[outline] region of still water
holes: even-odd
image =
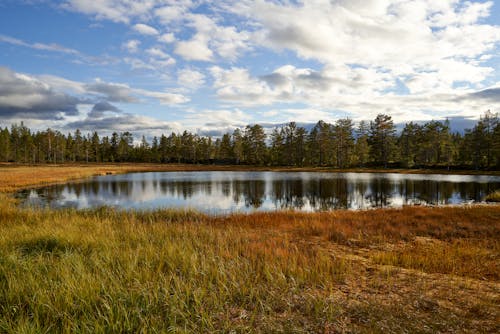
[[[26,206],[48,206],[54,208],[70,207],[79,209],[105,206],[132,209],[178,208],[185,209],[190,208],[210,213],[219,213],[280,210],[281,209],[292,209],[304,211],[318,211],[344,208],[351,209],[362,209],[378,207],[396,207],[415,204],[459,204],[482,200],[487,193],[500,188],[500,177],[492,176],[446,175],[411,175],[387,173],[327,173],[305,172],[210,172],[157,172],[99,176],[81,181],[19,192],[18,196]]]

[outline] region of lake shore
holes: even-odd
[[[451,332],[498,332],[500,293],[500,205],[473,205],[437,207],[410,207],[355,211],[341,210],[321,213],[273,212],[211,216],[191,211],[167,210],[141,211],[123,211],[107,208],[88,210],[19,209],[9,193],[26,187],[63,182],[72,179],[111,173],[164,170],[208,170],[203,166],[177,165],[133,165],[55,166],[0,166],[0,250],[0,331],[9,332],[137,332],[144,331],[211,332],[294,332],[339,333],[415,332],[422,333]]]
[[[66,182],[70,180],[74,180],[98,175],[117,174],[136,172],[187,171],[265,171],[288,172],[324,172],[339,173],[343,172],[362,173],[390,173],[413,174],[441,174],[464,175],[500,175],[500,171],[474,171],[468,170],[454,171],[427,169],[374,169],[366,168],[338,169],[322,167],[267,167],[236,165],[203,165],[181,164],[160,164],[138,163],[122,163],[110,164],[106,163],[72,164],[64,164],[50,165],[46,164],[36,165],[20,165],[5,163],[0,163],[0,192],[14,192],[22,189]]]

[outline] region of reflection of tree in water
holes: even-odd
[[[252,181],[234,181],[242,184],[241,189],[243,190],[242,192],[245,202],[245,206],[248,207],[258,208],[262,206],[264,200],[265,192],[265,181],[261,180],[254,180]]]
[[[314,210],[327,210],[346,207],[347,199],[347,193],[342,193],[342,191],[347,189],[347,180],[338,178],[332,179],[328,179],[314,179],[307,182],[306,191],[306,197]]]
[[[221,181],[220,184],[221,193],[226,197],[232,196],[231,195],[231,181]]]
[[[307,202],[313,210],[328,210],[342,208],[380,207],[419,202],[437,204],[457,203],[469,200],[481,201],[486,194],[500,188],[500,183],[456,182],[433,180],[415,180],[402,178],[375,176],[369,178],[345,177],[334,175],[330,177],[312,177],[302,179],[296,176],[276,175],[268,180],[229,180],[213,181],[209,178],[205,181],[199,179],[135,180],[119,179],[93,180],[89,182],[81,182],[57,185],[20,193],[19,198],[28,198],[28,205],[73,206],[78,207],[79,200],[86,198],[91,205],[95,203],[100,205],[111,202],[115,204],[121,200],[129,200],[133,198],[151,198],[163,196],[186,200],[196,195],[215,196],[213,201],[229,197],[237,205],[242,201],[247,208],[261,208],[266,198],[266,189],[268,189],[270,200],[277,209],[305,209]]]
[[[236,181],[232,181],[232,199],[235,204],[238,205],[240,201],[240,195],[242,192],[242,190],[241,183]]]
[[[271,195],[272,201],[276,208],[285,209],[301,209],[305,206],[304,199],[304,187],[303,180],[297,179],[281,179],[279,180],[273,180],[271,184]]]
[[[371,207],[385,207],[391,204],[391,182],[386,178],[373,178],[369,183],[369,188],[370,192],[365,195],[365,199],[369,202]]]

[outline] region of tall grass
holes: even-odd
[[[498,285],[498,246],[500,207],[492,206],[465,208],[404,208],[400,210],[343,211],[312,214],[284,212],[214,217],[191,211],[159,211],[128,212],[105,208],[84,211],[19,209],[10,197],[0,194],[0,332],[12,333],[27,332],[234,332],[366,332],[386,332],[388,328],[394,332],[495,331],[496,300],[493,293]],[[423,237],[434,241],[424,245],[417,244]],[[442,277],[430,276],[426,273],[442,273]],[[412,268],[417,272],[406,272],[404,268]],[[477,257],[474,267],[468,266]]]
[[[500,202],[500,190],[497,190],[487,195],[485,199],[488,202]]]

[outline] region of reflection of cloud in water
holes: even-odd
[[[394,207],[415,204],[456,204],[480,199],[488,193],[500,187],[500,178],[492,176],[456,175],[449,175],[344,173],[314,173],[302,172],[298,173],[254,172],[172,172],[168,173],[138,173],[102,176],[80,182],[43,188],[30,191],[24,195],[28,204],[39,205],[49,204],[54,207],[66,207],[85,208],[105,205],[128,208],[192,208],[212,213],[224,213],[238,211],[293,209],[306,211],[330,210],[339,208],[360,209],[389,206]]]

